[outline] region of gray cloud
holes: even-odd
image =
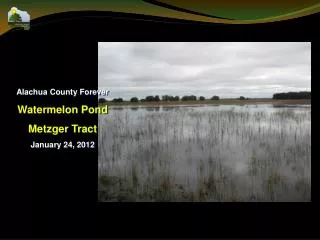
[[[252,42],[228,43],[209,42],[189,43],[173,43],[169,42],[163,43],[102,43],[98,43],[98,76],[99,88],[110,90],[110,98],[122,97],[127,100],[133,96],[141,98],[150,95],[162,95],[166,94],[183,96],[189,94],[208,97],[218,95],[222,98],[245,96],[246,97],[271,97],[276,92],[299,91],[311,90],[311,43],[299,42],[274,43]]]

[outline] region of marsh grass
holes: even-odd
[[[279,109],[248,109],[244,106],[240,108],[221,109],[217,108],[209,108],[201,111],[196,108],[174,108],[169,111],[160,110],[154,111],[141,109],[130,111],[130,109],[120,111],[112,110],[107,116],[99,115],[99,176],[98,180],[99,196],[99,201],[231,201],[311,201],[311,110]]]

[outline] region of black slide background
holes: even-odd
[[[2,148],[4,152],[1,157],[4,174],[1,198],[8,200],[4,206],[5,223],[0,234],[9,237],[202,237],[304,237],[313,236],[316,231],[312,218],[317,218],[316,195],[317,187],[314,183],[316,177],[313,173],[312,203],[295,204],[283,203],[235,203],[231,204],[163,203],[97,203],[97,149],[69,151],[63,150],[31,151],[29,147],[33,140],[39,141],[42,137],[28,134],[27,127],[29,123],[39,124],[66,125],[73,123],[84,125],[97,125],[97,116],[92,115],[46,116],[28,116],[18,115],[17,104],[44,105],[60,105],[79,106],[83,104],[97,106],[97,97],[16,96],[17,88],[56,89],[84,88],[97,89],[98,85],[98,41],[301,41],[312,41],[312,66],[316,66],[319,52],[318,24],[320,20],[319,14],[281,22],[246,25],[234,25],[195,23],[139,15],[95,12],[73,12],[52,15],[33,20],[30,31],[10,31],[0,37],[1,84],[3,138],[5,142]],[[97,135],[61,135],[52,137],[46,136],[42,141],[61,141],[65,140],[82,141],[97,141]],[[312,79],[319,79],[319,71],[317,67],[312,67]],[[313,161],[313,170],[317,163]]]

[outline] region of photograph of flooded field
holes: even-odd
[[[311,43],[99,43],[99,88],[110,90],[110,96],[98,102],[109,106],[109,114],[98,116],[98,201],[105,202],[255,202],[311,202]]]

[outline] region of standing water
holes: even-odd
[[[274,105],[212,106],[134,107],[109,108],[109,115],[99,115],[99,168],[99,201],[311,201],[311,105],[274,107]]]

